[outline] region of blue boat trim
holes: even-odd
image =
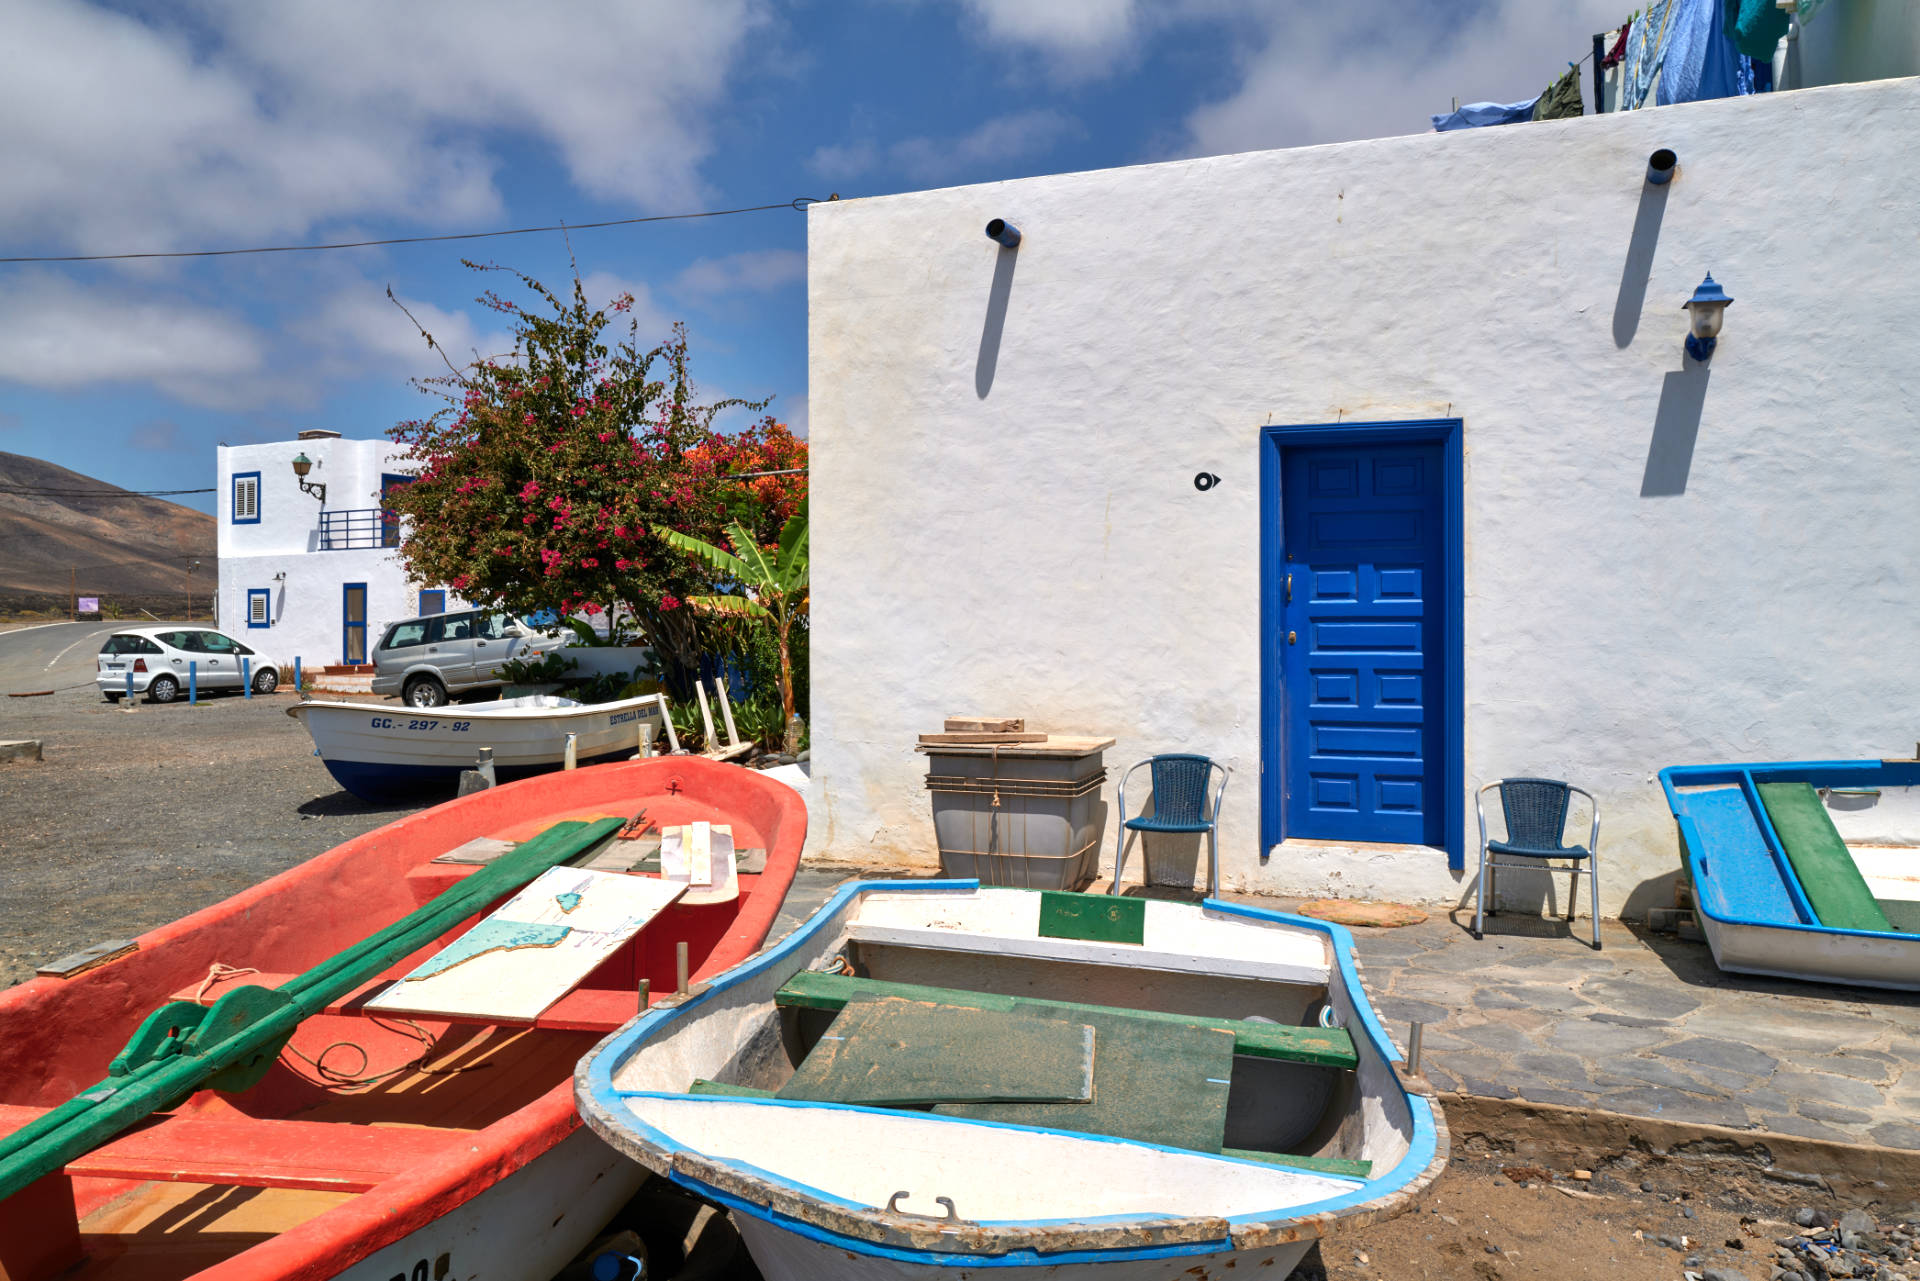
[[[1779,855],[1778,841],[1752,788],[1762,782],[1803,781],[1818,786],[1869,784],[1890,787],[1920,786],[1920,762],[1871,760],[1776,762],[1746,764],[1671,766],[1660,770],[1658,776],[1685,846],[1690,874],[1698,881],[1709,875],[1700,831],[1692,816],[1685,813],[1678,787],[1738,786],[1756,808],[1771,851]],[[1825,926],[1821,924],[1770,922],[1716,912],[1702,896],[1696,896],[1696,908],[1713,921],[1728,925],[1885,941],[1920,943],[1920,935]],[[1798,906],[1805,904],[1804,893],[1788,867],[1784,879]],[[1810,908],[1804,908],[1810,921],[1815,919]]]
[[[649,1010],[606,1041],[589,1059],[585,1079],[587,1096],[608,1113],[626,1117],[631,1128],[653,1146],[671,1151],[685,1146],[632,1114],[623,1104],[628,1097],[658,1097],[683,1101],[707,1098],[662,1092],[618,1090],[611,1080],[658,1025],[686,1014],[738,983],[784,959],[840,915],[855,897],[875,891],[929,893],[978,890],[978,880],[856,880],[843,885],[805,924],[756,958],[713,980],[705,990],[682,1002]],[[856,1253],[942,1267],[990,1268],[1183,1257],[1234,1248],[1230,1239],[1128,1249],[1054,1253],[1023,1250],[991,1255],[970,1255],[901,1249],[831,1232],[714,1188],[693,1177],[674,1173],[672,1181],[795,1234]],[[1429,1099],[1403,1091],[1412,1127],[1408,1150],[1390,1171],[1355,1184],[1353,1190],[1315,1202],[1226,1218],[1229,1225],[1253,1225],[1335,1213],[1385,1197],[1416,1180],[1437,1154],[1438,1132]],[[1353,965],[1351,932],[1338,924],[1208,899],[1202,909],[1307,928],[1327,936],[1364,1034],[1376,1051],[1392,1063],[1402,1058],[1380,1024]],[[873,1210],[732,1159],[697,1152],[700,1157],[815,1199],[862,1211]],[[1248,1165],[1266,1165],[1098,1135],[961,1118],[942,1118],[945,1123],[1028,1130],[1202,1156]],[[742,1099],[713,1096],[713,1102],[897,1113],[838,1104],[791,1100]],[[1042,1228],[1075,1220],[999,1220],[982,1226]],[[1345,1181],[1343,1176],[1301,1171],[1314,1177]],[[1121,1216],[1117,1221],[1166,1216]]]

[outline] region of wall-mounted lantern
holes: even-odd
[[[322,483],[310,483],[305,479],[313,465],[312,461],[302,452],[293,459],[291,464],[301,490],[316,497],[324,507],[326,499],[326,485]]]
[[[1685,344],[1688,355],[1697,361],[1706,362],[1710,360],[1716,346],[1726,307],[1734,301],[1713,278],[1710,271],[1684,307],[1691,312],[1690,331]]]
[[[1022,234],[1017,227],[1003,219],[995,218],[986,225],[985,234],[1006,248],[1017,248],[1021,242]]]

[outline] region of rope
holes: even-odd
[[[369,1051],[357,1042],[345,1039],[331,1042],[311,1058],[288,1043],[283,1051],[307,1064],[328,1084],[346,1087],[366,1086],[413,1070],[426,1075],[451,1075],[492,1066],[488,1063],[471,1064],[463,1067],[427,1068],[424,1063],[437,1046],[437,1038],[418,1023],[409,1019],[395,1019],[388,1023],[370,1015],[369,1021],[385,1030],[404,1033],[422,1045],[422,1053],[393,1069],[369,1075],[360,1075],[370,1063]],[[215,985],[244,975],[263,973],[256,967],[234,967],[215,961],[191,999],[196,1004],[204,1003],[209,989]],[[324,1061],[334,1050],[342,1048],[354,1050],[362,1056],[359,1065],[351,1072],[329,1067]]]

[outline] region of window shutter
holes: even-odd
[[[234,488],[233,519],[237,521],[258,519],[258,477],[245,477],[237,480]]]
[[[249,593],[249,622],[258,625],[265,625],[268,621],[269,596],[264,592]]]

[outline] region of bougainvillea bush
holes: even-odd
[[[417,385],[446,403],[431,416],[398,424],[389,435],[409,450],[416,479],[383,500],[404,519],[400,548],[411,578],[425,585],[445,584],[470,601],[527,612],[612,613],[614,624],[643,634],[675,676],[697,667],[702,619],[685,601],[726,589],[709,568],[664,544],[662,530],[715,542],[737,520],[770,548],[806,496],[806,444],[769,416],[736,433],[715,431],[714,417],[726,409],[764,410],[767,401],[695,401],[684,325],[658,346],[642,350],[628,295],[591,307],[577,275],[566,298],[521,272],[509,272],[538,300],[538,313],[488,290],[478,301],[512,321],[516,347],[507,355],[481,358]],[[795,468],[802,474],[735,480],[730,475]],[[475,271],[505,270],[468,262]]]

